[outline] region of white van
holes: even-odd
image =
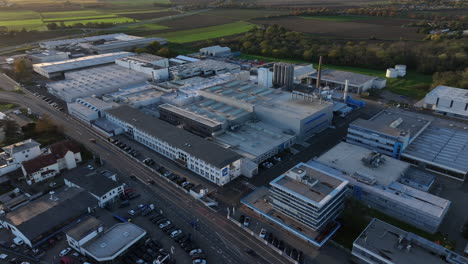
[[[19,246],[23,245],[24,243],[24,242],[21,238],[17,237],[16,236],[13,240],[14,244],[15,244]]]

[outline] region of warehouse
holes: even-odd
[[[124,132],[128,134],[136,141],[169,158],[181,165],[186,167],[197,174],[202,176],[206,179],[221,186],[222,186],[241,175],[241,156],[233,151],[224,148],[218,145],[159,119],[145,114],[138,110],[127,106],[123,106],[108,110],[106,118],[113,123],[121,127]]]
[[[451,116],[464,119],[468,119],[468,90],[452,87],[439,85],[427,94],[424,99],[424,108],[430,109],[436,112],[444,115]]]
[[[114,92],[121,88],[129,87],[133,85],[142,84],[148,79],[148,75],[131,70],[114,64],[112,65],[77,71],[69,72],[65,74],[65,80],[54,82],[47,84],[47,88],[49,92],[67,102],[73,102],[75,99],[92,96],[100,96],[107,93]]]
[[[144,47],[155,41],[159,42],[162,45],[168,42],[164,39],[156,37],[146,38],[139,37],[135,37],[132,39],[121,39],[105,41],[102,43],[94,44],[90,44],[87,48],[88,52],[95,54],[101,54],[120,51],[127,51],[132,50],[136,48]]]
[[[132,36],[121,33],[115,33],[117,34],[112,34],[93,36],[86,37],[80,38],[65,39],[61,40],[45,41],[39,43],[39,46],[44,49],[55,49],[62,46],[71,45],[75,45],[81,43],[91,42],[98,41],[103,41],[120,40],[127,41],[142,38],[140,37]]]
[[[65,73],[71,71],[83,69],[108,64],[112,64],[118,59],[132,55],[134,53],[126,52],[118,52],[116,53],[111,53],[99,55],[95,55],[83,57],[75,59],[66,60],[62,61],[33,64],[33,70],[37,73],[50,79],[57,78],[63,78]]]
[[[203,60],[187,63],[181,65],[170,67],[169,72],[170,70],[170,76],[174,79],[183,79],[196,76],[207,76],[220,74],[224,73],[235,72],[240,72],[240,67],[239,65],[208,59],[207,60]]]
[[[70,52],[63,52],[52,50],[40,50],[42,51],[37,51],[27,52],[27,54],[32,63],[40,63],[51,62],[67,60],[69,59]]]
[[[105,113],[104,110],[110,109],[110,108],[118,106],[118,104],[105,102],[97,98],[91,97],[86,97],[84,98],[78,98],[75,102],[67,103],[68,113],[83,121],[84,122],[88,123],[99,118],[104,117]]]
[[[231,55],[231,49],[228,47],[223,47],[218,45],[214,45],[216,46],[212,46],[203,48],[202,47],[199,51],[201,55],[209,56],[214,57],[220,57],[227,56]]]
[[[169,63],[168,59],[161,57],[149,54],[138,54],[138,55],[126,57],[116,60],[115,63],[120,66],[124,67],[140,72],[144,73],[151,76],[154,81],[166,81],[169,77],[169,70],[168,72]]]
[[[140,107],[147,106],[153,104],[160,103],[161,97],[167,93],[165,91],[154,85],[145,83],[145,84],[138,85],[127,88],[123,88],[116,92],[108,94],[103,96],[103,99],[107,101],[114,101],[120,103],[124,103],[134,107]]]
[[[388,215],[431,233],[435,233],[445,217],[450,207],[451,202],[426,192],[431,186],[435,179],[435,175],[429,172],[421,170],[405,162],[385,156],[362,147],[343,142],[331,149],[311,163],[322,164],[332,170],[336,170],[346,179],[350,182],[350,196]]]
[[[321,71],[320,76],[321,81],[320,85],[324,87],[329,87],[332,89],[344,90],[345,86],[345,81],[348,80],[349,92],[359,94],[373,88],[378,89],[383,89],[386,85],[386,79],[373,76],[343,71],[330,69],[326,69]],[[313,74],[309,75],[309,83],[316,83],[318,72]]]

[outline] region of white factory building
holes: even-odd
[[[44,49],[54,49],[59,47],[62,46],[81,43],[99,41],[103,41],[122,40],[126,41],[135,39],[139,39],[141,37],[132,36],[121,33],[117,33],[115,34],[110,34],[94,36],[79,38],[66,39],[60,40],[56,40],[39,42],[39,46]]]
[[[233,151],[224,148],[218,145],[159,119],[145,114],[138,110],[128,106],[122,106],[107,111],[106,118],[111,122],[120,127],[120,131],[116,131],[116,133],[126,133],[131,136],[134,140],[171,159],[208,180],[216,184],[222,186],[241,175],[242,156]]]
[[[348,92],[359,94],[367,91],[370,89],[383,89],[386,85],[386,79],[362,74],[343,71],[330,69],[321,70],[321,77],[320,75],[321,82],[321,86],[325,87],[329,87],[332,89],[344,90],[345,86],[345,82],[348,81],[349,88]],[[315,84],[318,77],[318,73],[314,73],[308,76],[310,83]]]
[[[100,99],[93,97],[87,97],[83,98],[79,98],[71,103],[67,103],[68,113],[72,115],[86,123],[90,123],[92,121],[101,118],[105,116],[105,110],[118,106],[117,103],[110,102],[106,102]]]
[[[71,59],[62,61],[50,62],[35,64],[33,64],[33,70],[39,74],[46,77],[50,79],[55,78],[62,78],[66,72],[88,68],[107,64],[111,64],[115,62],[115,60],[132,55],[134,53],[126,52],[117,52],[115,53],[110,53],[98,55],[87,56],[75,59]]]
[[[456,117],[464,119],[468,119],[468,90],[464,89],[446,86],[439,85],[428,93],[425,97],[423,104],[424,108],[433,110],[437,113],[444,115]]]
[[[53,50],[44,50],[34,51],[34,50],[30,52],[27,52],[27,54],[32,63],[40,63],[51,62],[67,60],[69,59],[70,53],[68,52],[64,52]]]
[[[349,195],[355,199],[383,213],[431,233],[435,233],[444,219],[451,205],[450,201],[426,192],[431,186],[435,179],[435,175],[402,161],[392,158],[362,147],[343,142],[337,145],[310,163],[329,171],[349,181]]]
[[[166,81],[169,77],[169,73],[168,69],[169,65],[169,59],[149,54],[138,54],[138,55],[122,58],[115,61],[116,64],[123,67],[146,74],[150,76],[152,80],[157,81]]]
[[[77,71],[69,72],[65,73],[65,80],[53,82],[46,85],[49,92],[67,102],[72,102],[78,98],[93,96],[101,96],[105,94],[117,91],[120,88],[122,88],[145,83],[149,77],[149,76],[143,73],[131,70],[114,64],[108,66],[98,67]]]
[[[207,76],[220,74],[225,73],[234,73],[240,71],[240,66],[238,65],[216,60],[206,59],[208,60],[200,60],[192,62],[170,67],[169,70],[171,78],[176,79],[183,79],[192,77],[197,76]]]
[[[388,109],[380,112],[369,120],[358,119],[350,123],[347,136],[346,141],[350,143],[366,147],[376,151],[414,164],[437,173],[459,180],[465,180],[468,173],[468,132],[466,124],[456,122],[422,114],[395,109]]]

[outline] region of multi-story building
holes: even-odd
[[[342,142],[313,161],[308,162],[349,181],[349,196],[378,211],[430,233],[436,232],[450,209],[451,203],[450,201],[426,192],[431,186],[435,179],[435,175],[403,161],[386,156],[363,147]]]
[[[78,98],[75,102],[67,103],[67,106],[69,114],[74,116],[83,121],[89,123],[94,120],[104,117],[105,112],[103,111],[119,105],[116,103],[110,102],[106,102],[97,98],[93,97],[86,97],[84,98]]]
[[[31,139],[29,139],[24,141],[13,144],[2,148],[4,152],[0,153],[0,175],[7,174],[5,173],[11,172],[21,167],[21,163],[28,160],[35,158],[41,154],[40,145],[39,143]]]
[[[272,203],[274,209],[316,230],[320,229],[330,221],[335,219],[343,208],[343,202],[348,181],[335,176],[319,169],[303,163],[300,163],[282,175],[270,182]]]
[[[415,263],[437,264],[439,263],[462,264],[468,263],[468,259],[448,249],[443,246],[430,241],[419,236],[401,229],[375,218],[374,218],[364,230],[356,239],[353,244],[352,253],[354,262],[361,264],[392,264]]]
[[[423,106],[436,112],[444,115],[456,117],[464,119],[468,119],[468,91],[465,89],[439,85],[431,91],[425,96]]]
[[[468,134],[465,124],[450,120],[435,117],[422,114],[395,109],[388,109],[382,111],[370,119],[366,120],[360,119],[356,120],[349,125],[346,141],[350,143],[363,146],[384,154],[409,162],[424,168],[458,180],[464,180],[468,174]]]
[[[237,177],[241,174],[242,157],[235,152],[224,148],[218,145],[159,119],[145,114],[138,110],[128,106],[123,106],[107,110],[106,118],[113,123],[121,128],[117,133],[126,133],[134,140],[169,158],[186,167],[197,174],[202,176],[208,180],[222,186]]]

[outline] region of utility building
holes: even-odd
[[[468,119],[468,90],[458,88],[439,85],[427,94],[424,99],[424,108],[430,109],[436,112],[444,115],[456,117],[464,119]]]
[[[279,62],[281,63],[275,63],[273,67],[273,84],[279,87],[284,87],[288,90],[292,90],[294,81],[294,65],[287,63]]]

